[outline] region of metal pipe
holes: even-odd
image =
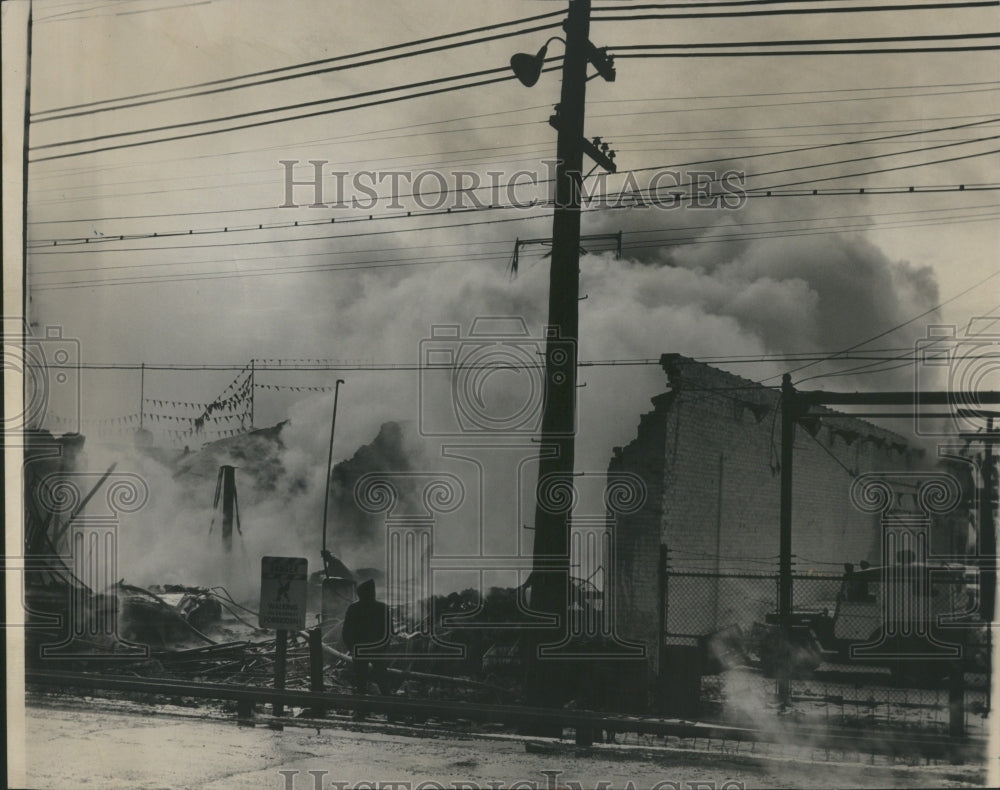
[[[322,528],[322,551],[324,558],[324,565],[325,575],[330,576],[326,570],[325,555],[327,551],[327,539],[326,541],[327,530],[330,478],[332,471],[332,460],[333,448],[339,393],[339,386],[345,381],[338,379],[335,384],[335,393],[331,425],[327,470],[326,472],[324,494],[324,506]]]
[[[113,462],[90,491],[77,506],[63,525],[55,529],[52,540],[52,544],[57,547],[59,541],[86,506],[97,491],[116,468],[118,462]]]
[[[791,560],[792,528],[792,503],[793,481],[792,472],[795,423],[798,412],[797,394],[789,374],[785,374],[782,383],[781,408],[780,502],[779,549],[779,573],[778,596],[781,645],[779,652],[778,683],[778,697],[783,706],[788,704],[790,696],[789,669],[788,662],[791,652],[792,583]]]

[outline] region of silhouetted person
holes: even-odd
[[[355,686],[357,693],[361,695],[366,694],[369,680],[375,682],[382,694],[387,694],[388,684],[385,659],[373,654],[381,652],[387,644],[388,630],[388,609],[385,603],[375,600],[375,582],[370,579],[357,586],[359,600],[351,604],[346,611],[342,634],[345,643],[354,658]],[[361,655],[357,654],[362,647]]]

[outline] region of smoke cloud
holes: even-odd
[[[728,212],[642,212],[626,239],[669,221],[664,242],[617,258],[609,252],[581,258],[580,360],[658,359],[662,352],[676,352],[711,362],[712,357],[847,348],[931,308],[939,298],[933,271],[895,260],[859,235],[751,239],[720,243],[670,243],[670,235],[715,242],[732,232],[733,218]],[[419,436],[424,423],[455,418],[450,399],[422,400],[420,374],[411,367],[422,360],[434,325],[457,325],[464,338],[477,316],[520,316],[540,348],[547,307],[548,264],[540,255],[525,255],[516,280],[482,264],[442,265],[338,275],[335,289],[285,287],[269,297],[299,308],[287,317],[289,338],[302,330],[296,357],[308,354],[345,359],[396,360],[408,370],[344,372],[333,460],[342,464],[334,476],[330,541],[335,553],[350,566],[382,565],[381,543],[370,536],[375,526],[350,513],[351,483],[363,470],[449,470],[462,476],[480,503],[511,500],[511,486],[534,485],[505,476],[485,475],[486,490],[478,492],[473,468],[441,457],[447,439]],[[229,440],[173,466],[144,454],[90,445],[90,463],[97,468],[108,458],[148,478],[151,502],[122,532],[122,572],[136,582],[212,584],[223,578],[241,592],[253,591],[261,554],[301,554],[317,568],[332,395],[324,392],[303,399],[287,394],[259,400],[257,425],[288,422],[271,435]],[[658,365],[581,367],[576,469],[603,474],[613,447],[630,441],[651,397],[663,391],[665,378]],[[236,465],[243,535],[230,560],[240,568],[227,571],[218,554],[218,523],[208,535],[218,464]],[[857,375],[822,380],[837,388],[908,387],[912,381],[909,367],[880,376]],[[254,297],[249,296],[228,336],[257,338],[261,315],[251,309]],[[510,370],[491,384],[493,397],[517,402],[526,378]],[[778,374],[789,365],[720,365],[755,380]],[[514,533],[531,519],[530,506],[495,527]],[[908,347],[924,328],[915,324],[911,334],[894,334],[889,345]],[[381,427],[388,421],[406,425],[390,436]],[[756,208],[747,219],[771,220]],[[819,366],[801,375],[830,370]]]

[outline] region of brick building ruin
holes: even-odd
[[[693,568],[701,573],[697,595],[684,604],[670,606],[668,628],[675,633],[706,634],[735,623],[744,627],[774,608],[773,585],[736,578],[738,572],[778,575],[780,479],[778,462],[780,439],[779,392],[676,353],[660,357],[670,387],[652,399],[653,410],[641,416],[635,440],[615,450],[607,473],[635,473],[643,478],[648,492],[642,509],[617,517],[614,527],[614,600],[616,630],[621,637],[648,645],[648,659],[656,666],[664,579],[660,572],[661,545],[667,548],[671,568]],[[834,411],[817,409],[818,420],[803,420],[795,435],[792,546],[794,574],[843,573],[843,563],[881,563],[881,536],[878,516],[853,507],[850,492],[855,474],[929,470],[934,462],[900,435]],[[933,554],[954,553],[968,526],[952,520],[934,524],[930,534]],[[796,593],[795,606],[807,603]]]

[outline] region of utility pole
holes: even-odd
[[[980,573],[981,609],[983,621],[991,624],[994,619],[996,580],[996,529],[993,512],[994,472],[993,445],[996,440],[993,416],[988,416],[984,444],[984,450],[980,476],[981,480],[978,521],[979,531],[979,553],[983,560],[983,565]]]
[[[781,409],[780,491],[779,540],[779,578],[778,605],[780,629],[780,643],[777,675],[779,700],[782,705],[787,705],[790,698],[789,662],[791,651],[792,573],[791,541],[792,537],[792,510],[794,439],[796,420],[799,409],[795,391],[790,374],[785,373],[782,380]]]
[[[584,137],[585,106],[588,63],[592,63],[607,81],[615,79],[610,60],[589,41],[591,0],[571,0],[564,28],[566,36],[560,101],[549,123],[557,129],[557,162],[545,358],[546,379],[539,468],[539,494],[547,481],[558,480],[571,485],[574,467],[576,419],[577,355],[582,173],[584,151],[613,171],[615,165]],[[536,506],[531,609],[558,617],[558,631],[547,632],[531,647],[527,688],[532,705],[560,706],[564,700],[564,671],[539,655],[540,643],[557,643],[566,632],[568,621],[569,549],[570,511],[544,508],[541,495]],[[544,60],[545,47],[536,57],[539,70]],[[549,457],[544,450],[554,446],[558,452]]]

